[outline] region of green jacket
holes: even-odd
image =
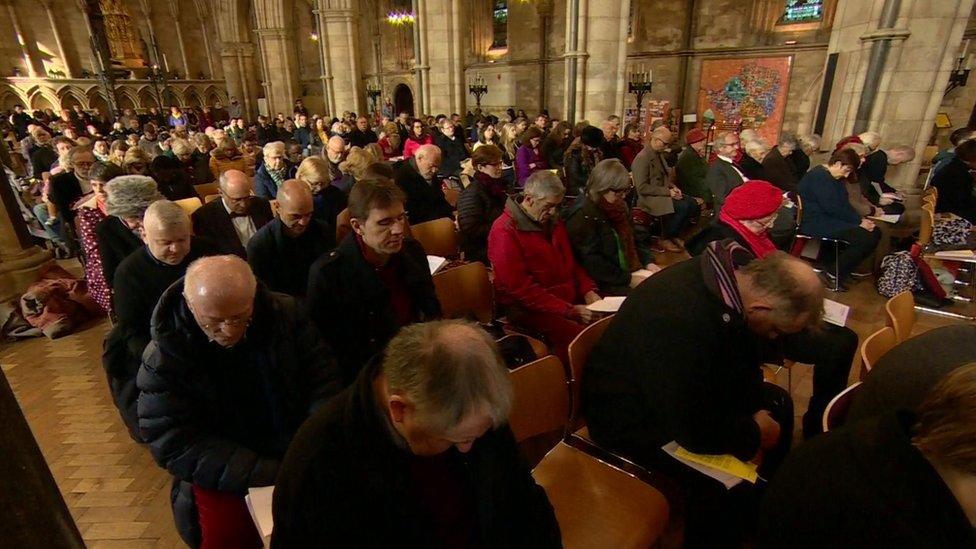
[[[708,168],[707,162],[694,151],[689,145],[680,154],[677,161],[677,183],[682,192],[688,195],[702,199],[710,206],[714,199],[713,194],[706,184],[706,176]]]

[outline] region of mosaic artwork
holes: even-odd
[[[726,59],[708,59],[703,61],[699,91],[698,108],[699,117],[708,110],[714,111],[716,125],[720,130],[753,128],[771,144],[776,144],[782,127],[789,85],[792,56],[783,57]]]

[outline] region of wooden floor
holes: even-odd
[[[101,321],[76,334],[54,341],[38,338],[7,345],[0,352],[0,364],[11,384],[68,505],[88,546],[93,549],[120,548],[170,548],[183,546],[174,528],[169,501],[170,477],[153,462],[146,448],[130,439],[111,401],[100,359],[103,339],[108,329],[107,321]],[[847,293],[831,295],[834,299],[853,306],[849,326],[863,338],[884,324],[883,299],[877,295],[870,281],[862,281]],[[811,368],[798,365],[793,374],[793,393],[798,418],[805,411],[811,388]],[[922,313],[914,334],[954,322]],[[785,387],[787,374],[781,371],[777,380]],[[859,360],[852,369],[851,380],[858,376]]]

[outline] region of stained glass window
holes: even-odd
[[[507,47],[508,0],[495,0],[493,11],[493,39],[492,48],[500,48]]]
[[[780,21],[781,24],[803,23],[820,21],[823,18],[824,4],[823,0],[786,0],[784,13]]]

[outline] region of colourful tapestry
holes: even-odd
[[[698,104],[698,116],[701,121],[706,110],[712,110],[715,115],[716,126],[721,130],[753,128],[772,145],[777,143],[782,126],[788,93],[792,56],[784,57],[720,59],[705,59],[702,64]]]

